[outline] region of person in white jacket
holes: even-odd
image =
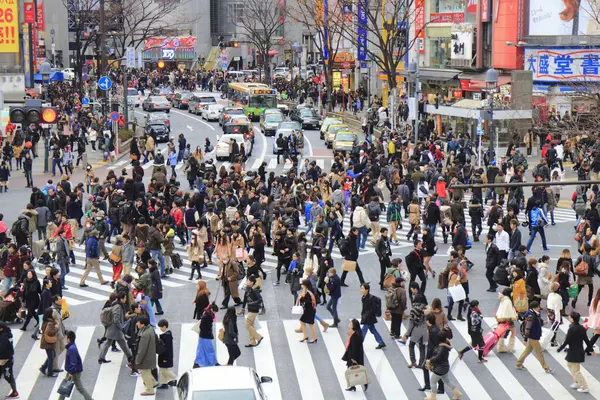
[[[364,203],[361,201],[359,201],[357,206],[354,211],[352,215],[352,226],[358,228],[358,238],[359,250],[364,250],[365,248],[368,235],[368,229],[371,222],[368,216],[367,212],[364,207]]]
[[[499,300],[500,302],[496,314],[496,319],[498,323],[509,322],[509,326],[510,336],[508,344],[508,349],[506,348],[504,337],[499,338],[498,347],[498,353],[514,352],[515,340],[517,333],[515,322],[518,318],[518,316],[513,305],[511,298],[511,288],[505,288],[499,295]]]
[[[538,284],[540,288],[540,293],[543,299],[548,297],[550,292],[550,288],[552,276],[548,269],[548,264],[550,260],[549,256],[545,255],[539,260],[537,267],[538,271]]]
[[[550,324],[552,330],[555,324],[560,324],[562,319],[562,312],[563,306],[562,297],[559,293],[560,284],[557,282],[552,282],[550,286],[550,293],[548,294],[546,307],[547,307],[548,317],[548,321]],[[551,340],[551,346],[555,347],[559,345],[556,341],[556,331]]]

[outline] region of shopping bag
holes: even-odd
[[[69,309],[66,298],[63,297],[61,303],[61,308],[62,320],[64,320],[68,319],[71,315],[69,311]]]
[[[245,260],[246,260],[248,255],[247,251],[243,248],[237,248],[236,251],[236,257],[238,261]]]
[[[370,383],[368,375],[368,371],[366,367],[361,365],[354,365],[345,370],[345,375],[347,386],[348,387],[363,385],[366,385]]]
[[[74,386],[74,382],[71,380],[66,378],[62,380],[62,381],[58,388],[57,393],[61,395],[66,397],[70,397],[73,391]]]
[[[245,278],[241,279],[239,284],[238,289],[240,291],[244,290],[244,289],[247,285],[247,277],[243,277]]]
[[[355,271],[357,266],[357,262],[356,261],[346,260],[344,259],[342,262],[342,271],[353,272]]]
[[[292,307],[291,312],[294,315],[302,315],[303,313],[303,307],[298,305],[296,305]]]
[[[579,289],[577,284],[575,283],[573,283],[568,289],[568,294],[569,298],[577,298],[579,293]]]
[[[192,331],[199,335],[200,333],[200,320],[198,320],[191,328]]]
[[[466,299],[466,294],[464,289],[462,285],[459,285],[461,284],[450,287],[448,287],[448,291],[453,300],[456,302]]]
[[[544,328],[542,328],[542,334],[540,338],[540,345],[542,349],[542,351],[546,351],[551,342],[551,340],[558,328],[560,324],[558,320],[551,325],[550,329]]]

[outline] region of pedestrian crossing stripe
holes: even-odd
[[[269,161],[267,168],[267,170],[274,170],[277,166],[277,159],[275,158],[271,158]]]
[[[350,400],[366,398],[362,387],[357,387],[357,392],[347,392],[345,379],[346,363],[340,359],[345,351],[346,328],[343,322],[338,329],[330,327],[326,333],[319,330],[317,344],[300,343],[301,335],[294,331],[299,325],[298,319],[285,319],[274,321],[260,321],[259,334],[263,336],[262,344],[251,349],[242,348],[242,354],[236,364],[255,368],[259,376],[270,376],[274,381],[261,387],[269,399],[285,399],[285,393],[300,389],[301,399],[315,399],[336,398]],[[498,355],[495,348],[489,353],[484,364],[475,364],[476,354],[468,353],[462,361],[458,360],[457,351],[469,342],[466,322],[452,320],[448,325],[456,333],[452,339],[453,349],[450,354],[450,373],[467,399],[523,399],[574,399],[570,386],[571,380],[560,379],[568,374],[568,367],[563,354],[551,349],[543,354],[548,362],[557,368],[555,374],[546,374],[533,355],[523,362],[527,370],[519,371],[514,365],[524,346],[518,338],[515,342],[516,352]],[[370,381],[369,393],[382,393],[381,399],[389,400],[422,398],[417,389],[423,385],[422,369],[412,369],[412,374],[401,374],[410,362],[408,347],[392,339],[383,340],[389,345],[383,350],[375,349],[377,343],[371,333],[367,333],[364,342],[365,359]],[[90,344],[104,335],[104,328],[100,326],[71,327],[67,319],[66,328],[76,331],[76,342],[83,364],[84,387],[95,399],[120,399],[126,390],[130,390],[132,382],[123,352],[109,352],[107,358],[112,362],[100,365],[91,387],[85,371],[94,370],[100,351]],[[13,329],[13,341],[15,348],[15,374],[21,399],[59,399],[56,390],[66,373],[59,373],[49,394],[46,379],[42,377],[39,368],[46,358],[45,352],[39,348],[39,341],[30,340],[21,330]],[[174,338],[174,365],[178,376],[191,369],[194,362],[198,336],[191,329],[194,323],[171,323],[170,328]],[[593,398],[600,398],[600,385],[590,370],[598,367],[598,361],[589,356],[581,369]],[[215,350],[220,365],[227,363],[228,353],[225,345],[215,339]],[[286,363],[293,367],[293,376],[279,376],[282,369],[277,369],[274,354],[276,348],[279,363]],[[527,383],[534,379],[547,393],[534,395]],[[137,399],[144,390],[142,380],[137,377],[133,399]],[[496,323],[494,318],[485,317],[484,331],[489,331]],[[272,342],[271,335],[282,330],[284,334],[276,345]],[[240,328],[240,346],[247,342],[247,331]],[[390,321],[377,325],[381,333],[390,329]],[[565,323],[560,329],[559,339],[563,339],[568,328]],[[323,374],[335,377],[324,385]],[[62,369],[64,365],[65,352],[58,358]],[[221,318],[216,318],[215,331],[221,327]],[[176,389],[171,388],[164,394],[175,395]],[[452,398],[444,394],[436,397],[441,400]],[[244,318],[238,318],[238,327],[243,326]],[[406,323],[402,327],[402,334],[406,333]],[[451,395],[451,388],[446,387],[446,393]],[[415,356],[419,360],[418,345]],[[482,373],[482,367],[490,374]]]

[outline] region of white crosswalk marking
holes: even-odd
[[[316,165],[321,168],[322,171],[326,170],[325,169],[325,160],[323,159],[317,159],[316,161]]]
[[[142,165],[142,168],[145,170],[152,167],[154,165],[154,161],[152,160],[151,160],[146,163]]]
[[[289,161],[291,160],[286,160],[283,169],[283,171],[289,171],[293,166],[293,162]]]
[[[503,383],[502,388],[504,389],[511,399],[533,400],[527,391],[511,373],[501,360],[491,351],[486,358],[487,362],[483,364],[490,372],[495,377],[503,376]],[[453,324],[457,332],[470,344],[470,338],[467,332],[467,326],[466,322],[455,321]]]
[[[307,342],[300,343],[301,335],[293,331],[299,326],[299,321],[289,320],[283,322],[290,352],[291,352],[294,367],[303,399],[324,399],[322,391],[314,365],[312,362]]]
[[[129,163],[129,160],[123,160],[107,167],[108,170],[112,170],[121,168],[125,166],[125,165]]]
[[[178,163],[175,168],[176,170],[180,170],[184,167],[184,163]]]
[[[271,158],[269,161],[267,168],[267,170],[272,170],[276,169],[277,165],[277,159],[275,158]]]
[[[46,352],[39,347],[39,341],[35,341],[31,350],[27,358],[21,368],[21,370],[16,379],[16,382],[21,398],[27,399],[30,395],[35,384],[38,378],[41,374],[39,369],[46,359]],[[46,379],[43,376],[42,379]]]
[[[118,380],[120,374],[124,374],[127,369],[122,369],[123,352],[115,353],[110,352],[110,363],[105,363],[101,365],[93,392],[92,397],[96,399],[112,399],[114,395]]]
[[[545,372],[540,364],[533,354],[532,354],[525,360],[524,365],[531,373],[531,374],[548,393],[553,399],[571,399],[575,398],[571,394],[553,375],[545,373]],[[523,351],[525,347],[518,337],[515,339],[515,348],[516,352],[514,353],[515,361]],[[484,320],[489,326],[495,326],[496,322],[495,318],[486,317]],[[514,373],[525,372],[523,371],[517,371]]]
[[[191,329],[195,323],[187,323],[181,325],[181,333],[179,343],[179,360],[178,364],[177,375],[180,376],[186,371],[192,369],[194,362],[196,353],[196,349],[198,341],[198,335]]]
[[[263,160],[259,159],[256,159],[252,165],[251,169],[249,170],[254,171],[258,171],[258,170],[261,165]]]
[[[263,390],[269,399],[276,399],[281,397],[281,390],[276,367],[275,362],[272,345],[269,333],[269,323],[260,321],[261,329],[257,330],[263,338],[261,344],[253,349],[254,356],[256,360],[260,360],[260,362],[255,362],[255,368],[259,376],[267,376],[272,378],[273,382],[263,386]]]
[[[90,343],[94,335],[95,327],[79,327],[76,332],[76,345],[80,355],[82,362],[85,360],[87,352],[89,348]],[[66,376],[66,372],[60,374],[55,383],[50,395],[49,400],[57,400],[59,396],[57,392],[58,389],[62,380]],[[64,361],[63,365],[59,368],[64,369]]]

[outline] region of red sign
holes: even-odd
[[[430,13],[430,23],[463,23],[465,18],[463,12],[453,12],[449,13]]]
[[[420,39],[421,46],[419,47],[418,51],[423,54],[424,52],[424,44],[423,46],[424,39],[425,17],[425,11],[424,0],[416,0],[415,5],[415,36]]]
[[[149,39],[145,41],[144,49],[161,48],[194,48],[197,38],[192,36],[188,36],[186,37],[154,37]]]
[[[343,69],[349,69],[351,68],[351,64],[347,62],[344,62],[342,65]]]
[[[467,3],[466,12],[473,13],[475,13],[477,10],[477,6],[478,0],[467,0]]]
[[[45,20],[44,5],[43,0],[38,0],[37,3],[37,20],[38,30],[40,31],[44,31],[45,29]]]
[[[24,19],[26,23],[29,23],[34,24],[35,20],[34,7],[34,3],[24,3]]]
[[[487,22],[490,20],[489,15],[489,0],[482,0],[481,7],[481,22]]]

